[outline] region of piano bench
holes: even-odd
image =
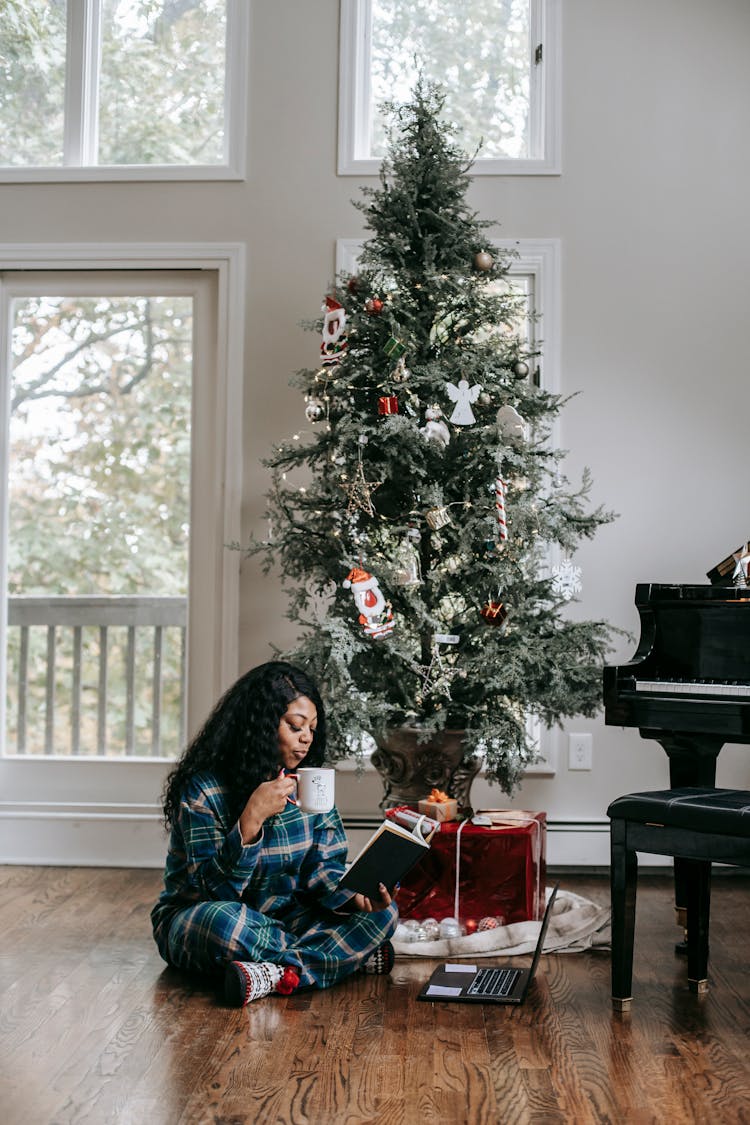
[[[691,990],[698,993],[707,991],[711,863],[715,862],[750,868],[750,791],[701,787],[686,787],[658,791],[634,793],[617,798],[609,805],[611,857],[612,960],[612,1004],[616,1010],[628,1010],[631,1000],[638,851],[674,857],[686,874],[688,984]]]

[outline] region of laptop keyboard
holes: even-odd
[[[509,995],[519,975],[519,970],[508,968],[496,968],[494,969],[481,969],[467,991],[467,995],[479,995],[493,997],[501,997]]]

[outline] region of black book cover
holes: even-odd
[[[429,850],[429,844],[422,836],[418,836],[390,820],[385,820],[355,859],[338,884],[338,889],[364,894],[370,898],[379,898],[378,883],[383,882],[390,892],[396,884]]]

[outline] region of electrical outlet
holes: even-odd
[[[591,733],[570,733],[569,738],[569,770],[592,770],[593,739]]]

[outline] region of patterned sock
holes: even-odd
[[[292,993],[299,984],[299,975],[290,967],[282,967],[269,962],[232,961],[227,967],[224,980],[224,1000],[231,1007],[243,1007],[252,1001],[268,995],[272,992],[288,995]]]
[[[394,950],[391,942],[387,939],[377,947],[367,959],[360,968],[360,971],[368,974],[383,975],[389,974],[393,968],[395,957]]]

